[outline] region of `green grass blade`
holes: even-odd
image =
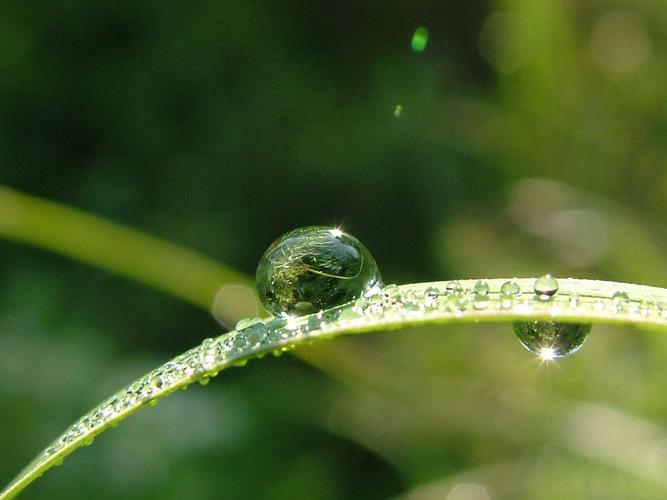
[[[521,290],[517,295],[501,294],[501,287],[508,279],[488,279],[489,292],[481,295],[473,292],[476,280],[414,284],[400,286],[390,285],[371,296],[309,316],[290,319],[270,319],[210,339],[171,360],[125,387],[82,417],[44,450],[0,493],[0,500],[14,497],[48,469],[61,463],[65,457],[81,446],[91,444],[95,437],[141,408],[154,405],[160,399],[197,381],[204,384],[227,367],[244,365],[247,360],[271,353],[280,353],[303,344],[344,335],[368,333],[424,325],[463,322],[505,322],[546,320],[566,322],[632,324],[640,327],[667,328],[667,289],[611,282],[571,279],[562,279],[557,293],[549,299],[539,298],[533,291],[535,278],[514,280]],[[612,297],[617,292],[626,292],[629,299],[620,301]]]
[[[169,243],[141,232],[71,207],[25,194],[0,186],[0,236],[48,250],[104,269],[122,275],[166,292],[190,303],[209,310],[217,291],[225,284],[234,283],[251,286],[254,291],[254,283],[250,278],[183,247]]]

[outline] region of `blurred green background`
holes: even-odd
[[[286,1],[95,2],[69,1],[4,1],[0,7],[0,184],[101,215],[192,249],[251,276],[264,248],[281,233],[304,224],[340,224],[370,247],[387,282],[544,274],[597,278],[667,286],[667,6],[659,0],[563,0],[326,2]],[[289,356],[267,359],[224,373],[206,388],[193,388],[135,416],[37,481],[23,498],[165,498],[370,499],[402,496],[414,500],[666,498],[667,490],[667,334],[597,326],[579,355],[545,367],[519,346],[508,325],[437,327],[334,341],[301,351],[305,361]],[[1,240],[0,249],[0,483],[7,483],[37,452],[80,415],[122,385],[222,329],[209,314],[157,290],[44,251]],[[411,49],[412,32],[423,24],[431,33],[422,53]]]

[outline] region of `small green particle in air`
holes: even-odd
[[[412,37],[411,42],[412,49],[416,52],[420,52],[424,51],[426,47],[428,42],[429,34],[427,28],[423,26],[419,26],[415,31]]]
[[[398,104],[397,104],[394,109],[394,113],[393,113],[396,118],[398,118],[401,116],[402,112],[402,105]]]

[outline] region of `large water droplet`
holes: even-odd
[[[316,226],[311,226],[297,229],[282,236],[271,245],[259,261],[256,276],[256,283],[260,298],[265,308],[274,315],[287,316],[296,316],[309,314],[354,300],[381,281],[380,273],[373,257],[363,244],[355,238],[339,229]]]
[[[559,288],[558,282],[551,274],[547,274],[537,279],[534,284],[534,291],[537,296],[539,300],[548,300],[556,294]]]
[[[578,351],[585,341],[591,330],[591,324],[575,324],[550,321],[535,321],[529,322],[514,323],[513,327],[516,334],[523,346],[530,351],[535,353],[545,361],[570,355]]]

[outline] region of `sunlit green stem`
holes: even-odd
[[[667,289],[611,282],[571,279],[560,280],[558,289],[550,288],[545,295],[541,280],[527,279],[491,279],[483,281],[483,287],[477,280],[443,283],[427,283],[388,287],[350,303],[311,315],[290,319],[274,319],[252,323],[240,331],[233,331],[216,338],[205,339],[202,344],[173,359],[127,386],[82,417],[39,455],[0,493],[0,500],[13,498],[47,470],[56,465],[80,446],[92,443],[93,438],[143,407],[153,405],[160,399],[196,381],[204,383],[227,367],[243,365],[247,360],[272,352],[278,353],[306,343],[334,337],[433,324],[492,321],[550,321],[580,323],[614,323],[667,329]]]
[[[0,186],[0,236],[29,244],[88,263],[146,284],[169,293],[197,306],[209,309],[217,291],[225,284],[235,283],[254,286],[249,278],[194,252],[104,219],[64,205],[17,192],[11,189]]]

